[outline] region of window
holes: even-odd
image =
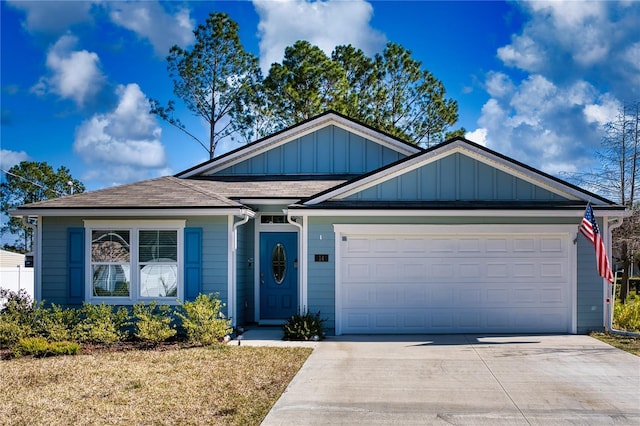
[[[261,215],[261,223],[264,224],[285,224],[287,223],[286,216],[282,215]]]
[[[130,241],[130,232],[123,230],[93,230],[91,234],[91,248],[92,292],[93,297],[103,296],[107,297],[116,296],[130,297],[130,262],[131,258]]]
[[[182,236],[184,228],[184,221],[156,221],[137,224],[133,222],[120,221],[109,227],[105,226],[108,222],[98,221],[86,221],[85,225],[91,238],[89,242],[90,274],[88,281],[90,288],[87,294],[97,302],[118,303],[134,303],[140,300],[151,299],[166,299],[165,304],[182,297],[181,273],[182,253]]]

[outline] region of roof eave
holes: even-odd
[[[327,208],[312,208],[296,205],[288,206],[287,213],[293,216],[316,216],[323,217],[332,216],[336,217],[359,216],[371,217],[380,216],[431,217],[471,217],[475,216],[508,217],[574,217],[578,218],[584,216],[584,209],[542,209],[538,210],[524,209],[430,209],[419,208],[409,209],[391,209],[387,208],[379,209]],[[594,214],[598,217],[629,217],[629,212],[625,210],[613,209],[594,209]]]
[[[86,217],[124,217],[147,216],[160,217],[183,216],[218,216],[241,215],[256,216],[252,209],[244,207],[213,207],[191,208],[181,208],[169,207],[167,208],[26,208],[10,210],[9,214],[14,217],[37,216],[75,217],[79,216]]]

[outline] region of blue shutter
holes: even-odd
[[[68,302],[71,304],[80,304],[84,301],[85,285],[85,228],[68,228],[67,233],[67,260],[68,292]]]
[[[184,296],[185,300],[194,300],[200,294],[202,287],[202,228],[184,228]]]

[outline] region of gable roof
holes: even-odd
[[[382,146],[407,156],[423,151],[419,146],[409,143],[333,111],[328,111],[308,120],[246,145],[174,175],[183,178],[196,177],[200,175],[212,175],[242,161],[255,157],[282,145],[329,126],[335,126],[374,142]]]
[[[299,203],[295,208],[354,208],[357,204],[357,208],[450,208],[469,209],[488,208],[492,209],[503,208],[572,208],[583,209],[587,201],[591,201],[595,208],[603,206],[617,210],[624,210],[624,206],[619,206],[611,201],[503,155],[461,137],[457,137],[421,152],[322,192]],[[417,170],[441,161],[446,158],[456,154],[460,154],[514,178],[519,184],[524,183],[544,194],[544,202],[533,199],[519,199],[513,198],[509,200],[456,197],[443,198],[433,197],[415,198],[397,202],[382,199],[374,200],[361,195],[372,188],[379,187],[393,180],[397,180]],[[392,183],[391,190],[396,190]],[[354,201],[359,197],[361,201]]]

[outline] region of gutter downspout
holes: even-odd
[[[615,293],[608,290],[607,293],[607,298],[610,298],[611,302],[609,305],[609,312],[607,316],[607,321],[606,328],[609,333],[627,336],[640,337],[640,333],[631,332],[623,330],[613,329],[613,318],[615,302]],[[613,223],[610,222],[608,232],[609,241],[612,241],[612,231],[622,225],[623,221],[622,217],[615,217]],[[617,281],[617,271],[614,277],[614,283],[611,287],[615,290],[615,285]]]
[[[283,213],[286,215],[287,221],[289,224],[293,225],[299,229],[299,236],[298,241],[299,249],[298,266],[299,288],[299,311],[302,313],[306,313],[307,309],[307,284],[306,280],[307,274],[307,264],[306,260],[307,256],[307,240],[306,229],[304,225],[305,221],[305,216],[295,216],[302,218],[303,224],[300,224],[293,220],[293,216],[289,213],[288,209],[283,209]]]
[[[238,244],[238,228],[248,222],[256,214],[244,208],[241,213],[243,218],[238,222],[234,222],[232,226],[232,236],[231,249],[229,252],[230,273],[228,289],[228,307],[229,305],[228,313],[231,320],[232,320],[231,325],[234,329],[237,327],[236,303],[237,281],[237,256],[236,256]]]

